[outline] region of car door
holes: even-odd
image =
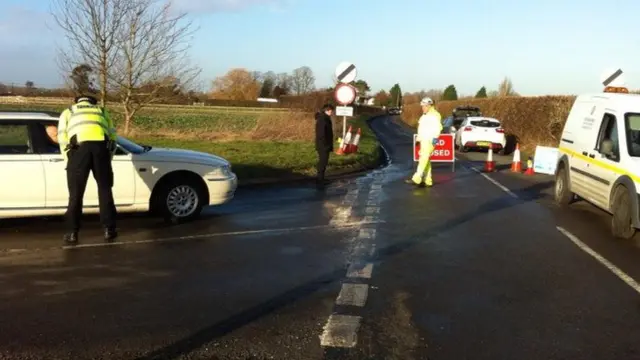
[[[597,141],[593,150],[589,152],[587,156],[593,160],[589,162],[589,166],[591,175],[591,181],[594,191],[593,196],[603,208],[608,209],[610,201],[611,187],[619,175],[616,170],[620,164],[620,143],[619,128],[624,129],[624,124],[620,124],[621,119],[618,118],[615,111],[611,109],[605,109],[602,119]],[[602,142],[610,139],[613,143],[613,154],[605,154],[602,149]]]
[[[69,193],[68,194],[66,167],[63,157],[55,147],[44,147],[41,155],[47,181],[46,186],[46,207],[55,208],[67,206]],[[113,194],[115,204],[119,206],[124,206],[133,204],[135,199],[135,173],[130,154],[120,150],[113,158],[112,163],[114,178]],[[97,207],[99,203],[97,184],[92,174],[90,174],[88,179],[83,202],[83,207]],[[45,134],[45,141],[50,141]],[[43,124],[43,126],[48,126],[52,124]]]
[[[0,167],[1,171],[0,182],[0,210],[20,210],[44,208],[45,204],[45,182],[43,164],[39,154],[34,153],[32,144],[30,126],[25,122],[0,121]]]

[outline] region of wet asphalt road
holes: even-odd
[[[552,178],[542,175],[528,177],[503,170],[488,176],[511,191],[511,195],[471,169],[482,165],[485,154],[463,154],[453,173],[449,165],[438,165],[434,171],[435,188],[417,189],[402,182],[411,173],[411,139],[406,129],[389,118],[377,118],[372,124],[389,153],[391,164],[366,176],[338,181],[323,193],[305,185],[241,189],[232,204],[208,210],[201,219],[191,224],[168,226],[143,216],[125,216],[120,220],[121,242],[113,246],[101,246],[96,218],[87,219],[80,249],[60,249],[61,220],[32,219],[3,222],[0,226],[0,349],[1,359],[516,359],[640,359],[640,294],[583,249],[589,247],[633,279],[640,280],[640,252],[636,241],[618,241],[609,236],[609,216],[581,202],[566,210],[556,209],[550,200]],[[558,225],[581,241],[582,249],[557,229]],[[511,158],[497,158],[508,164]]]

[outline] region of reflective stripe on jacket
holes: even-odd
[[[432,142],[432,140],[439,137],[443,128],[441,120],[442,120],[441,115],[434,107],[431,107],[428,112],[422,115],[419,120],[418,128],[417,133],[418,141],[425,142]]]
[[[60,117],[58,127],[58,139],[62,152],[74,136],[78,144],[87,141],[99,141],[107,139],[116,140],[116,133],[108,113],[98,106],[90,104],[89,102],[81,102],[65,110]]]

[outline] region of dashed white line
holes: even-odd
[[[518,198],[518,196],[506,187],[486,174],[479,170],[471,166],[470,169],[479,174],[499,188],[506,193],[514,198]]]
[[[344,314],[332,314],[329,318],[320,337],[321,346],[346,348],[355,347],[357,343],[357,335],[362,317]],[[346,279],[361,279],[360,281],[371,279],[373,270],[373,263],[369,262],[362,263],[363,258],[372,257],[375,252],[375,245],[372,240],[376,238],[376,228],[360,228],[358,235],[354,239],[349,255],[349,260],[353,262],[347,270]],[[335,301],[335,305],[360,307],[364,307],[368,296],[369,287],[367,283],[343,283],[339,294]],[[363,224],[377,224],[380,212],[379,204],[380,200],[382,185],[379,181],[374,181],[368,194]],[[349,192],[345,197],[343,204],[349,203],[351,207],[356,200],[353,192]],[[365,181],[358,179],[356,183],[364,185]]]
[[[365,209],[365,214],[370,215],[375,214],[379,214],[380,212],[380,208],[378,207],[368,207],[366,208]]]
[[[579,248],[594,258],[627,284],[638,293],[640,294],[640,284],[634,279],[612,263],[591,248],[574,235],[565,229],[561,227],[557,226],[556,228],[563,234],[568,238]]]
[[[354,263],[349,266],[347,273],[347,278],[358,278],[369,279],[372,277],[373,267],[373,263]]]
[[[352,348],[357,344],[357,335],[362,318],[359,316],[344,315],[332,314],[329,318],[327,323],[324,328],[323,333],[320,337],[321,345],[327,347]]]
[[[365,228],[361,228],[358,235],[358,238],[365,239],[371,239],[375,238],[376,233],[376,229]]]
[[[336,300],[336,304],[343,306],[353,306],[362,307],[365,305],[368,295],[369,285],[365,284],[360,284],[344,283],[338,296]]]

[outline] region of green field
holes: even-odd
[[[193,139],[172,139],[164,137],[145,136],[132,138],[136,142],[153,146],[189,149],[211,153],[224,157],[232,163],[233,169],[243,184],[278,179],[284,180],[303,177],[315,176],[317,157],[313,142],[305,141],[242,141],[216,142]],[[366,116],[350,122],[355,128],[360,127],[362,132],[358,153],[339,156],[332,153],[327,171],[327,175],[339,173],[351,170],[355,171],[376,166],[380,158],[380,150],[376,139],[373,133],[366,124]]]

